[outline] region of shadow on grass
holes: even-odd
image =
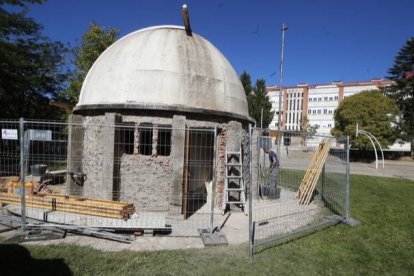
[[[20,245],[14,244],[2,244],[0,247],[0,274],[3,275],[73,275],[70,269],[65,263],[63,259],[44,259],[44,260],[32,258],[29,250],[24,247]]]

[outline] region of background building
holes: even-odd
[[[307,115],[309,125],[318,125],[317,133],[323,135],[330,135],[331,129],[335,126],[334,117],[334,112],[344,98],[351,96],[365,90],[375,90],[392,84],[392,81],[381,79],[373,79],[368,81],[350,82],[346,83],[341,81],[334,81],[329,84],[314,84],[300,83],[296,86],[287,86],[283,88],[282,97],[282,111],[281,121],[282,129],[286,130],[299,131],[302,118]],[[278,125],[279,101],[280,88],[276,86],[271,86],[266,88],[272,105],[272,109],[275,113],[274,118],[268,128],[276,130]],[[396,150],[402,150],[409,149],[408,144],[402,145],[395,144],[389,149]]]

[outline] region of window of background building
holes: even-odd
[[[329,101],[332,101],[333,99],[333,97],[329,97]]]
[[[321,110],[319,108],[317,111],[318,114],[321,114]]]
[[[312,110],[309,109],[308,112],[309,116],[311,114]]]
[[[328,99],[328,97],[324,97],[324,101],[327,101]]]
[[[316,114],[316,110],[314,110],[316,109],[312,110],[312,114]]]
[[[328,114],[332,114],[333,112],[334,111],[330,110],[329,109]]]
[[[335,96],[334,99],[337,100],[338,100],[338,96]]]
[[[327,114],[327,109],[324,109],[323,112],[323,114]]]

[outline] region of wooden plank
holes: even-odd
[[[94,212],[99,212],[99,211],[107,213],[113,213],[117,214],[119,213],[126,214],[130,213],[129,211],[121,209],[113,209],[96,206],[94,207],[86,208],[82,206],[72,206],[62,203],[56,202],[56,204],[52,204],[52,202],[38,201],[26,201],[27,206],[28,205],[41,205],[51,209],[56,208],[54,209],[59,210],[61,208],[70,209],[74,211],[74,212],[78,211],[82,211],[86,210]],[[2,198],[1,197],[0,202],[7,203],[15,203],[20,205],[20,201],[18,199],[8,198]]]
[[[316,158],[313,163],[310,174],[306,182],[306,186],[305,186],[300,198],[300,202],[302,205],[304,201],[308,195],[308,194],[313,193],[313,184],[317,182],[318,176],[318,169],[322,154],[321,151],[323,150],[323,146],[321,147],[320,147],[317,153],[316,155],[315,153]]]
[[[318,163],[321,155],[321,150],[322,152],[324,142],[318,146],[318,150],[317,151],[314,155],[314,157],[311,164],[310,163],[310,168],[308,177],[305,182],[304,189],[304,190],[308,189],[309,185],[311,184],[316,172],[318,167]]]
[[[76,196],[55,195],[53,195],[55,194],[44,194],[40,195],[33,195],[36,196],[49,198],[47,197],[54,197],[54,198],[67,200],[79,202],[84,202],[99,203],[111,205],[116,206],[120,206],[131,205],[130,203],[124,202],[113,201],[107,200],[103,200],[92,198],[88,198]]]
[[[303,182],[304,184],[301,191],[300,198],[302,200],[305,194],[306,196],[309,191],[310,187],[311,187],[315,177],[315,175],[318,169],[318,163],[320,159],[323,148],[324,141],[318,146],[318,150],[315,152],[314,157],[311,162],[308,171],[308,175],[304,177],[304,181]]]
[[[332,140],[330,139],[324,139],[320,144],[317,151],[314,154],[312,158],[307,171],[304,177],[298,190],[297,196],[299,197],[299,204],[309,204],[310,200],[312,196],[324,164],[328,155],[330,148]]]
[[[81,201],[74,200],[74,198],[60,196],[56,197],[52,195],[44,196],[30,195],[26,195],[26,206],[50,209],[54,209],[55,210],[82,214],[126,219],[136,211],[132,204],[124,203],[121,205],[117,204],[107,204],[112,202],[97,200],[99,201],[90,201],[86,199]],[[0,193],[0,202],[16,205],[21,205],[21,200],[20,195],[7,193]]]
[[[106,211],[92,211],[87,209],[81,210],[75,210],[71,208],[59,207],[55,209],[57,210],[55,211],[61,211],[65,212],[81,214],[105,217],[123,219],[127,219],[128,217],[127,215],[119,212],[120,213],[114,213]],[[50,205],[46,204],[34,203],[26,203],[26,206],[31,207],[45,209],[53,210]],[[19,206],[21,202],[19,202],[4,200],[3,203],[6,203]]]
[[[312,196],[318,180],[323,168],[323,166],[325,162],[329,152],[331,143],[331,140],[330,140],[326,142],[323,149],[319,160],[318,161],[318,167],[314,178],[310,188],[304,201],[303,204],[308,205]]]
[[[330,140],[328,141],[324,141],[323,146],[320,152],[319,153],[313,169],[313,173],[306,188],[305,192],[301,198],[301,204],[309,204],[309,202],[313,194],[314,188],[315,190],[316,185],[324,164],[330,148]]]
[[[122,209],[134,209],[134,208],[133,204],[123,203],[123,205],[116,204],[112,205],[102,201],[98,201],[98,202],[86,200],[78,201],[74,200],[69,197],[56,196],[52,195],[44,196],[30,195],[26,195],[26,201],[43,201],[50,202],[54,200],[58,203],[63,203],[76,206],[87,207],[85,208],[92,207],[90,208],[99,207],[103,208]],[[20,195],[0,193],[0,196],[13,198],[20,199]]]
[[[302,192],[308,184],[309,182],[309,178],[310,178],[314,167],[319,155],[319,151],[321,150],[321,144],[319,144],[318,147],[317,151],[313,154],[311,159],[307,170],[299,188],[297,193],[297,197],[299,198],[303,192]]]

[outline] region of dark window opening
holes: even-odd
[[[122,149],[123,154],[133,154],[134,152],[134,127],[135,127],[134,123],[123,123],[123,126],[118,128],[119,134],[119,145]]]
[[[169,156],[171,151],[171,126],[162,126],[158,131],[157,151],[157,155],[165,156]]]
[[[152,135],[153,130],[151,124],[141,124],[139,128],[139,154],[146,155],[151,155],[152,153],[153,136]]]

